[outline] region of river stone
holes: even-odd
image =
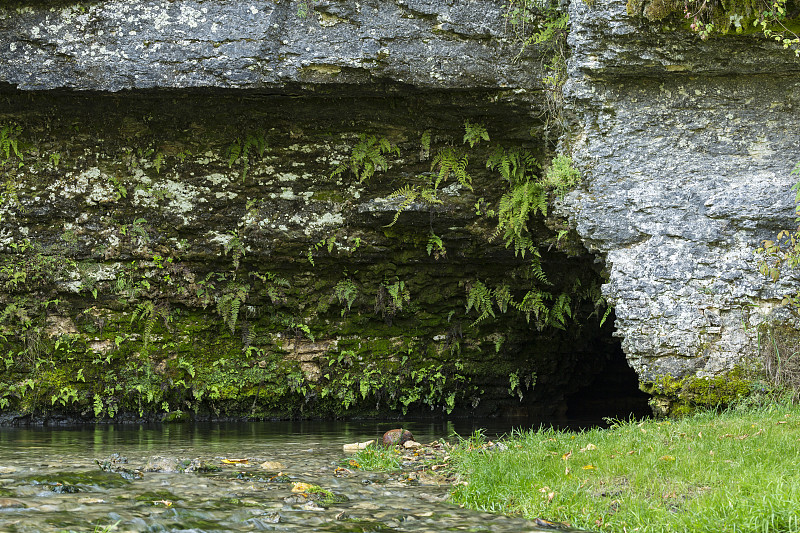
[[[284,469],[284,465],[277,461],[265,461],[259,465],[261,469],[271,471],[279,472]]]
[[[350,453],[365,449],[370,445],[374,444],[375,440],[369,440],[369,441],[347,444],[343,445],[343,452]]]
[[[171,457],[151,456],[143,470],[145,472],[180,473],[189,473],[198,471],[203,469],[203,465],[199,459],[185,459]]]
[[[8,498],[0,498],[0,509],[17,508],[24,508],[28,506],[25,503],[19,500]]]
[[[383,434],[382,441],[383,445],[385,446],[402,445],[408,441],[413,441],[414,437],[410,431],[401,429],[392,429]]]

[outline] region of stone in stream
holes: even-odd
[[[19,500],[8,498],[0,498],[0,509],[19,508],[23,508],[28,506],[25,503]]]
[[[370,445],[374,444],[375,440],[374,439],[368,441],[349,444],[343,445],[343,449],[345,453],[350,453],[365,449]]]
[[[284,469],[284,465],[282,463],[275,461],[265,461],[259,465],[260,469],[271,471],[280,472]]]
[[[382,441],[384,446],[402,445],[406,442],[415,440],[412,434],[410,431],[402,429],[395,429],[387,431],[383,436]]]

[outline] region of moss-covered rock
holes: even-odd
[[[680,379],[667,375],[662,376],[651,382],[640,384],[640,389],[652,396],[651,405],[657,415],[681,416],[689,413],[696,409],[706,409],[723,407],[750,394],[761,380],[754,372],[747,372],[741,365],[720,375],[704,377],[689,376]]]

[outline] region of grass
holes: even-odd
[[[381,472],[395,471],[400,469],[401,453],[394,447],[386,447],[371,445],[357,452],[347,461],[346,465],[363,470]]]
[[[469,508],[530,518],[539,517],[589,530],[615,532],[800,532],[800,407],[774,405],[766,407],[703,413],[676,420],[615,423],[610,429],[596,429],[578,433],[545,429],[515,433],[490,450],[480,443],[480,434],[462,442],[452,453],[458,477],[451,494],[453,502]]]

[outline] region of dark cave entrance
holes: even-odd
[[[595,340],[593,349],[583,354],[583,358],[591,358],[591,362],[578,360],[577,364],[592,369],[590,374],[582,373],[581,377],[573,382],[574,391],[565,396],[565,415],[568,420],[600,421],[605,418],[620,419],[624,420],[649,416],[652,412],[648,402],[650,396],[639,389],[638,376],[628,363],[619,339],[613,336],[614,313],[611,312]]]

